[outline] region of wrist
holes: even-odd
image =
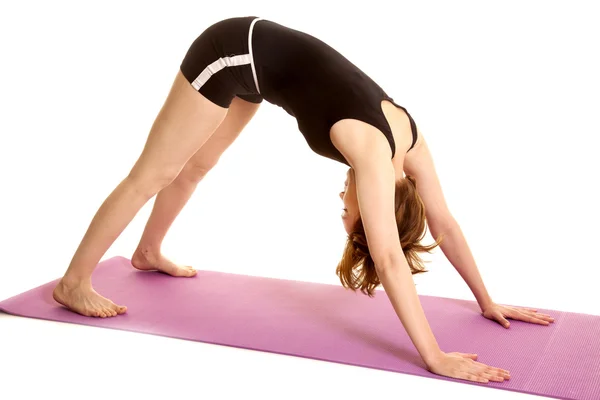
[[[438,363],[442,358],[445,354],[441,349],[437,349],[437,350],[427,354],[423,354],[422,357],[423,361],[424,361],[428,368],[430,368]]]
[[[479,302],[479,305],[482,312],[485,312],[486,310],[487,309],[495,303],[491,300],[491,299],[484,302]]]

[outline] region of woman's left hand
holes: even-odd
[[[506,328],[509,328],[510,324],[507,318],[536,324],[547,325],[550,323],[554,322],[554,318],[546,314],[538,313],[536,309],[512,307],[513,306],[504,306],[493,303],[485,309],[482,313],[484,317],[497,322]]]

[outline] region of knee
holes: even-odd
[[[194,163],[193,161],[189,161],[184,167],[179,174],[177,180],[185,184],[196,184],[200,182],[212,168],[216,165],[218,160],[208,161],[205,160],[201,163]]]
[[[132,170],[127,177],[127,181],[136,192],[146,197],[151,198],[161,190],[175,180],[179,172],[179,169],[171,168],[165,168],[161,170],[147,171],[139,172],[141,171]]]

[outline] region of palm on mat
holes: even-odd
[[[517,320],[530,323],[544,325],[548,325],[554,321],[554,318],[547,314],[538,313],[536,309],[516,307],[512,306],[505,306],[492,303],[491,305],[483,309],[482,314],[484,317],[497,322],[505,328],[509,328],[510,324],[509,319]]]

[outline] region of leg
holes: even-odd
[[[159,192],[155,201],[154,206],[139,244],[132,258],[132,263],[135,268],[146,270],[157,270],[175,276],[192,276],[196,274],[195,270],[190,267],[179,266],[162,256],[161,249],[162,242],[168,230],[193,193],[199,183],[203,178],[216,164],[223,153],[239,135],[258,109],[259,105],[242,100],[235,97],[225,119],[208,141],[201,148],[186,164],[176,179],[168,186]]]
[[[54,290],[55,300],[75,312],[88,316],[108,317],[125,312],[125,308],[117,305],[96,293],[92,288],[91,277],[97,263],[146,202],[175,179],[185,164],[200,147],[204,144],[224,119],[228,109],[217,106],[195,90],[179,71],[170,92],[153,125],[142,153],[128,175],[114,190],[99,208],[70,263],[65,275]]]

